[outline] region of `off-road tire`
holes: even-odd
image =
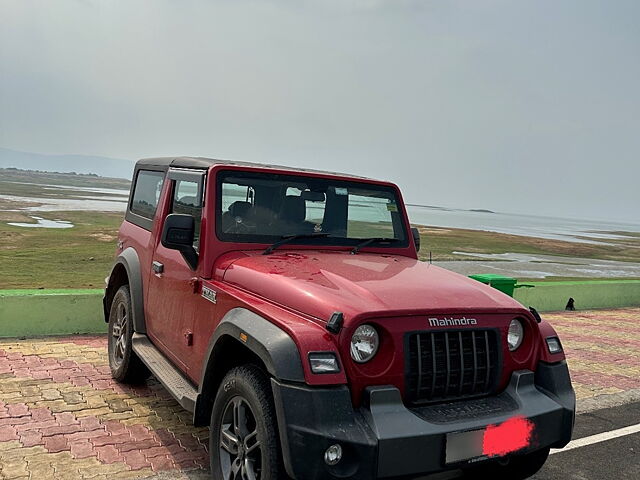
[[[227,432],[233,431],[235,423],[231,425],[223,422],[228,416],[229,408],[234,408],[235,402],[244,402],[248,405],[250,414],[255,417],[251,425],[255,425],[256,438],[260,443],[260,452],[250,452],[244,458],[254,455],[253,459],[259,459],[259,471],[255,472],[257,480],[280,480],[289,477],[285,474],[281,459],[275,410],[268,376],[258,367],[251,365],[246,365],[231,369],[223,379],[218,390],[213,406],[210,427],[210,459],[212,478],[216,480],[232,480],[236,478],[232,473],[234,456],[229,453],[229,449],[224,449],[221,441],[223,429]],[[243,456],[246,448],[241,434],[236,438],[243,446]],[[252,478],[238,473],[236,479]],[[239,461],[239,465],[244,463]]]
[[[150,373],[148,369],[135,353],[132,348],[132,336],[134,332],[133,323],[131,297],[128,285],[122,285],[114,295],[111,305],[109,315],[108,342],[108,349],[109,363],[112,376],[117,382],[128,384],[135,384],[143,382],[149,377]]]
[[[546,448],[524,455],[510,457],[507,462],[491,461],[465,471],[465,478],[500,480],[523,480],[532,476],[541,469],[548,457],[550,449]]]

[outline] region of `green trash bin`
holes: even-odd
[[[496,274],[475,274],[468,277],[488,285],[512,297],[513,297],[514,291],[516,287],[517,279]]]

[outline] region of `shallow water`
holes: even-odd
[[[20,227],[31,228],[47,228],[62,229],[75,227],[72,222],[61,220],[50,220],[39,217],[33,216],[31,218],[37,221],[34,223],[28,223],[12,222],[8,222],[8,226],[9,225]]]
[[[48,190],[54,190],[59,189],[83,191],[94,193],[101,193],[117,195],[129,196],[129,190],[127,189],[102,188],[96,187],[91,187],[71,186],[65,185],[45,184],[29,182],[10,182],[13,183],[27,185],[35,185],[43,187]]]
[[[523,215],[466,211],[417,206],[407,206],[408,214],[411,222],[415,224],[442,227],[489,231],[501,233],[577,242],[590,243],[606,243],[607,239],[626,238],[605,232],[617,231],[640,232],[640,223],[624,222],[616,222]],[[597,240],[578,238],[582,236]]]
[[[457,228],[489,231],[501,233],[577,242],[594,243],[602,243],[624,237],[610,233],[614,231],[640,232],[640,223],[600,221],[499,213],[493,213],[412,205],[406,205],[410,220],[413,224],[447,228]],[[125,212],[129,191],[124,189],[82,187],[46,184],[46,188],[52,191],[59,190],[61,194],[70,189],[86,192],[88,195],[72,198],[51,198],[28,196],[0,195],[0,199],[41,204],[37,206],[10,209],[9,211],[45,212],[52,211],[92,211]],[[359,216],[366,218],[365,207]],[[102,193],[108,196],[96,196],[91,193]]]
[[[17,206],[13,209],[7,209],[7,211],[38,212],[71,211],[90,211],[125,212],[129,191],[124,189],[89,187],[81,187],[66,185],[40,184],[25,182],[13,182],[25,185],[37,185],[49,191],[63,195],[69,195],[68,190],[75,190],[86,193],[86,195],[77,195],[67,198],[28,196],[23,196],[0,194],[0,199],[16,202],[18,205],[26,203],[34,203],[39,205],[33,206]],[[91,194],[105,194],[100,196]]]
[[[514,253],[496,254],[482,254],[459,252],[453,252],[457,254],[477,258],[477,260],[461,261],[444,261],[440,262],[435,259],[433,263],[444,268],[466,275],[484,273],[500,274],[513,277],[542,279],[551,276],[560,277],[593,278],[627,278],[640,277],[640,263],[612,261],[608,260],[588,259],[576,257],[564,257],[549,255],[534,255]]]
[[[0,199],[23,203],[25,202],[41,204],[36,206],[24,207],[5,210],[9,211],[47,212],[54,211],[93,211],[116,212],[124,212],[127,203],[127,199],[123,197],[100,197],[100,201],[95,199],[99,197],[87,196],[72,198],[59,198],[29,197],[9,195],[0,195]]]

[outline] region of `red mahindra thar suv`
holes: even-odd
[[[466,277],[417,260],[420,236],[410,226],[399,189],[391,183],[340,174],[281,167],[187,157],[146,159],[136,164],[127,211],[120,229],[115,264],[107,280],[103,311],[109,326],[109,359],[113,377],[120,382],[142,382],[152,373],[193,417],[194,425],[210,425],[211,470],[213,479],[365,479],[415,476],[457,469],[480,478],[526,478],[542,467],[551,447],[564,447],[571,438],[575,409],[575,398],[560,341],[550,325],[507,295]]]

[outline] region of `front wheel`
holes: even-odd
[[[504,460],[493,460],[465,471],[465,478],[469,478],[499,480],[523,480],[532,476],[541,469],[548,457],[550,449],[546,448],[524,455],[511,457]]]
[[[216,480],[278,480],[285,477],[281,464],[275,414],[268,377],[257,367],[248,365],[231,369],[221,383],[212,409],[210,436],[210,454],[212,478]]]

